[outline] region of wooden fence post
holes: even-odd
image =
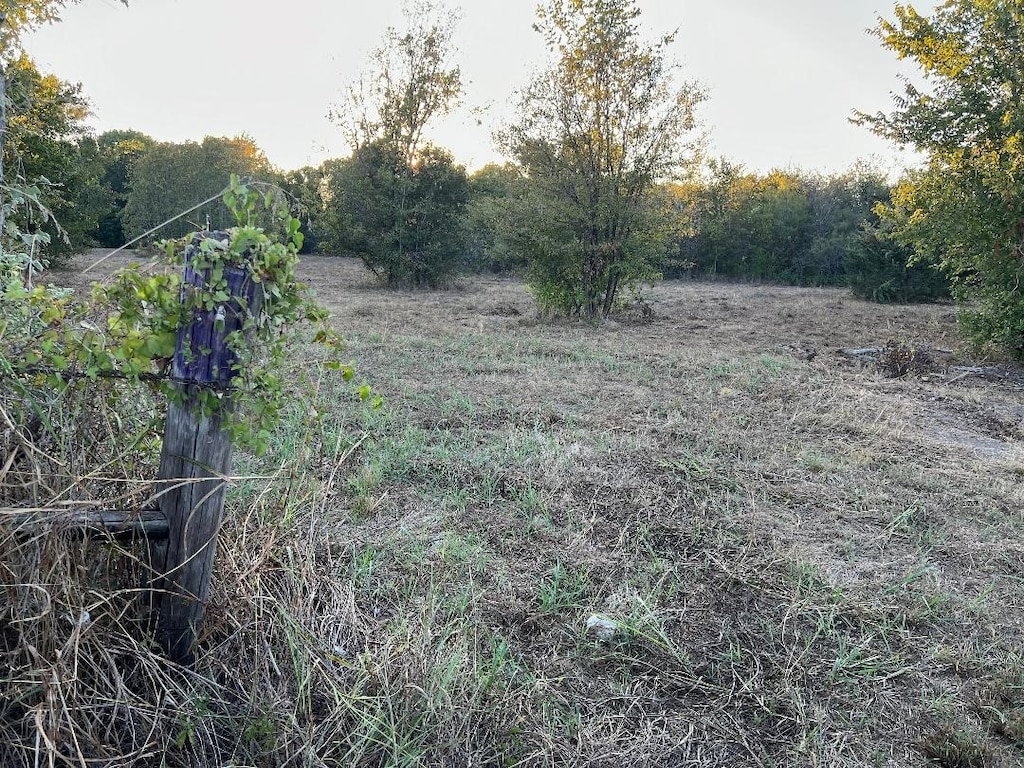
[[[151,543],[151,560],[154,571],[152,586],[157,641],[173,661],[192,663],[192,647],[208,600],[213,565],[231,465],[232,445],[227,425],[232,409],[230,382],[237,362],[224,337],[243,328],[246,319],[259,311],[260,294],[244,264],[223,267],[231,298],[211,309],[196,310],[192,323],[179,331],[171,370],[180,396],[169,403],[159,471],[159,506],[167,522],[168,539]],[[224,232],[208,232],[197,234],[185,252],[184,292],[207,289],[209,270],[196,270],[193,265],[204,237],[226,242],[230,235]],[[198,403],[204,390],[216,392],[222,400],[214,413],[202,415]]]

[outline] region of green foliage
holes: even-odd
[[[93,243],[89,235],[110,205],[109,196],[100,183],[101,167],[95,142],[88,136],[84,121],[88,114],[88,104],[79,86],[66,83],[55,76],[42,74],[27,56],[23,55],[8,63],[6,70],[6,93],[8,97],[8,124],[3,143],[3,164],[8,178],[35,187],[41,200],[55,217],[41,219],[33,216],[33,209],[21,208],[13,214],[22,232],[46,232],[45,262],[54,264]],[[55,219],[61,222],[60,230],[54,225]]]
[[[332,166],[330,160],[318,167],[304,167],[300,169],[274,175],[274,183],[283,190],[295,210],[295,215],[302,223],[300,231],[303,235],[303,244],[300,253],[311,253],[320,250],[320,242],[324,232],[324,216],[323,193],[327,177],[327,169]]]
[[[43,268],[42,252],[50,240],[50,234],[37,228],[31,231],[24,230],[19,222],[26,220],[51,224],[59,230],[59,226],[50,211],[41,200],[41,192],[39,187],[19,184],[6,186],[0,201],[3,217],[3,229],[0,233],[0,290],[6,290],[7,286],[27,282],[30,286],[33,276]]]
[[[578,603],[586,594],[590,587],[590,577],[586,566],[569,567],[559,560],[550,573],[542,581],[539,588],[539,605],[540,611],[545,613],[569,609]]]
[[[464,167],[455,165],[451,156],[443,150],[429,146],[419,152],[416,164],[412,166],[384,142],[378,141],[361,147],[352,158],[332,164],[327,184],[328,205],[325,220],[325,247],[333,252],[357,255],[386,285],[441,286],[461,267],[464,250],[462,218],[468,197],[468,187]]]
[[[0,27],[0,56],[5,58],[20,50],[22,35],[44,24],[59,20],[61,11],[68,5],[74,4],[80,0],[0,0],[0,15],[3,19],[3,23]],[[127,0],[122,0],[123,4],[127,5]]]
[[[369,68],[348,88],[343,104],[331,111],[331,117],[339,124],[354,153],[365,145],[379,142],[403,159],[406,165],[413,165],[422,143],[424,129],[436,117],[443,117],[459,102],[463,89],[460,68],[449,65],[454,53],[453,36],[458,16],[440,3],[429,0],[414,0],[402,6],[407,28],[401,31],[388,27],[381,45],[372,53]]]
[[[1024,8],[1018,3],[977,0],[948,0],[938,5],[930,18],[922,17],[910,6],[896,6],[896,21],[881,20],[875,32],[886,47],[918,64],[928,85],[922,90],[909,81],[892,114],[858,115],[858,120],[879,134],[928,154],[926,168],[907,176],[893,191],[892,203],[880,212],[893,228],[893,236],[922,260],[936,260],[951,280],[953,296],[961,303],[961,320],[966,331],[979,347],[997,350],[1024,359],[1024,293],[1019,289],[1024,271],[1024,93]]]
[[[914,259],[913,251],[896,240],[892,235],[893,225],[888,222],[864,223],[855,247],[851,248],[846,258],[849,284],[855,296],[881,303],[908,303],[932,301],[949,297],[948,281],[935,265]]]
[[[206,137],[201,143],[154,143],[130,164],[128,193],[122,214],[124,233],[129,239],[137,237],[208,198],[216,198],[224,189],[224,180],[233,174],[255,180],[267,180],[271,175],[270,165],[263,153],[251,139],[244,136],[233,138]],[[170,223],[160,231],[166,236],[180,237],[196,229],[225,229],[233,224],[229,211],[212,201],[190,214],[189,218]]]
[[[127,201],[132,170],[136,161],[151,148],[155,141],[146,134],[131,130],[112,130],[100,134],[95,141],[98,150],[102,173],[99,183],[109,196],[109,204],[91,234],[92,238],[101,246],[113,248],[121,247],[127,240],[123,231],[122,213]]]
[[[687,273],[803,284],[838,284],[846,282],[851,254],[860,247],[861,224],[874,218],[872,207],[889,196],[887,184],[879,173],[860,165],[845,173],[826,177],[791,171],[775,171],[763,176],[744,172],[742,167],[723,160],[712,162],[704,179],[672,188],[678,215],[684,225],[676,243],[673,274]]]
[[[811,213],[807,250],[798,250],[792,260],[792,270],[797,281],[802,283],[829,284],[848,282],[849,278],[851,254],[859,248],[862,229],[866,222],[872,222],[877,218],[874,212],[875,205],[888,198],[890,186],[884,174],[865,163],[859,162],[846,172],[832,175],[804,177],[804,188],[808,196]]]
[[[554,62],[522,92],[518,121],[503,132],[502,142],[525,176],[527,189],[513,207],[511,244],[529,262],[528,281],[542,309],[592,317],[612,311],[621,290],[656,276],[666,234],[665,208],[653,193],[657,183],[678,173],[687,163],[693,149],[682,142],[695,125],[694,110],[705,94],[690,82],[676,87],[664,53],[674,38],[669,34],[653,44],[642,42],[636,21],[641,13],[633,0],[551,0],[539,8],[536,28],[544,37]]]
[[[430,121],[451,111],[462,95],[460,68],[450,66],[456,15],[430,0],[421,0],[402,7],[408,28],[401,32],[389,27],[379,48],[372,54],[370,67],[348,91],[345,104],[333,113],[354,151],[349,159],[327,163],[324,188],[324,250],[356,255],[387,285],[442,286],[462,265],[464,245],[462,219],[469,192],[464,167],[456,165],[448,152],[423,142],[423,132]]]
[[[17,279],[6,282],[2,304],[4,343],[0,364],[22,401],[37,402],[49,392],[62,391],[72,382],[105,379],[125,381],[127,386],[144,385],[169,398],[181,397],[178,384],[169,377],[168,365],[179,333],[198,312],[211,311],[228,301],[226,266],[244,265],[259,286],[259,308],[241,307],[246,314],[243,330],[226,339],[237,361],[230,379],[231,400],[215,389],[202,390],[199,406],[209,414],[232,402],[229,418],[236,441],[256,451],[263,451],[287,396],[286,353],[298,337],[281,332],[305,321],[319,325],[315,338],[331,353],[341,342],[326,325],[326,312],[308,297],[294,277],[301,240],[300,222],[291,216],[272,190],[262,195],[233,177],[223,200],[236,223],[222,240],[207,233],[164,243],[168,268],[150,275],[134,268],[120,271],[109,285],[95,285],[89,302],[76,301],[70,293],[29,286]],[[207,276],[204,286],[182,291],[183,248],[188,241],[199,246],[191,266]],[[274,234],[255,225],[268,216],[276,223]],[[327,361],[350,379],[353,374],[349,366]],[[372,394],[362,387],[359,396],[367,400]]]
[[[469,270],[509,273],[522,271],[527,265],[521,254],[510,248],[508,233],[510,221],[509,212],[509,203],[522,193],[523,177],[513,165],[488,164],[471,175],[468,180],[468,202],[465,215],[466,249],[466,263]]]

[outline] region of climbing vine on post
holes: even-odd
[[[128,269],[119,271],[107,285],[94,284],[90,302],[77,302],[71,294],[11,279],[3,285],[4,314],[8,320],[0,362],[21,394],[64,388],[70,381],[109,378],[145,385],[172,400],[180,397],[171,365],[179,332],[198,310],[211,310],[226,299],[230,267],[244,265],[259,289],[260,311],[256,314],[246,305],[242,326],[225,340],[233,356],[228,384],[234,405],[226,421],[235,444],[258,453],[266,450],[273,427],[288,397],[282,372],[287,366],[287,348],[295,336],[286,332],[302,323],[314,327],[312,339],[326,350],[325,365],[349,380],[355,375],[351,366],[335,359],[343,341],[327,324],[327,311],[315,302],[295,276],[302,241],[299,219],[292,217],[279,190],[232,178],[223,198],[238,223],[220,239],[198,233],[192,269],[205,273],[206,279],[183,290],[184,252],[194,237],[164,241],[161,270]],[[202,392],[196,404],[209,416],[220,409],[224,396],[212,388]],[[368,388],[357,389],[361,400],[372,399]]]
[[[221,238],[204,233],[163,243],[168,263],[183,266],[190,244],[193,250],[185,273],[203,278],[177,286],[182,302],[168,313],[162,343],[172,348],[186,320],[201,311],[214,311],[232,296],[230,281],[240,267],[255,286],[255,303],[241,296],[243,320],[225,338],[232,370],[220,373],[228,378],[234,404],[229,422],[236,443],[241,443],[259,452],[265,449],[270,432],[286,399],[281,371],[287,366],[286,349],[289,337],[282,331],[304,321],[316,327],[313,340],[334,353],[342,341],[326,324],[327,312],[310,298],[297,281],[295,272],[303,239],[299,220],[291,215],[277,188],[267,188],[262,192],[234,176],[222,199],[238,223]],[[223,405],[223,394],[212,388],[202,391],[199,404],[204,414],[213,414]],[[327,366],[341,371],[346,381],[353,377],[352,367],[329,359]],[[178,394],[172,386],[168,394],[173,397]],[[172,276],[175,281],[182,280],[177,273]],[[268,232],[282,233],[275,237]]]

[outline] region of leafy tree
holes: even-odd
[[[300,230],[303,235],[302,253],[312,253],[320,249],[320,243],[325,231],[325,215],[323,197],[327,175],[326,170],[329,166],[329,161],[318,167],[309,166],[275,175],[274,181],[287,195],[301,224]]]
[[[389,286],[405,285],[437,287],[445,284],[460,266],[464,247],[462,220],[468,196],[468,187],[464,167],[455,165],[450,153],[429,145],[418,152],[416,165],[409,166],[395,148],[383,140],[364,145],[349,159],[335,163],[330,173],[327,191],[326,246],[338,252],[359,256],[371,271]]]
[[[838,284],[847,280],[852,253],[861,247],[863,229],[878,221],[873,211],[875,205],[889,198],[889,184],[882,173],[864,163],[857,163],[847,172],[826,177],[816,175],[805,178],[804,183],[810,208],[809,238],[806,248],[794,256],[792,270],[797,281],[804,283]]]
[[[7,58],[20,51],[22,35],[47,23],[58,21],[62,10],[69,5],[75,4],[81,0],[0,0],[0,58]],[[127,0],[122,0],[123,4],[127,5]]]
[[[123,233],[122,212],[127,201],[131,172],[136,161],[152,147],[154,140],[146,134],[132,130],[111,130],[100,134],[95,140],[102,169],[100,183],[109,196],[109,206],[100,219],[92,235],[99,245],[113,248],[123,245],[127,239]]]
[[[137,237],[207,200],[211,200],[187,216],[161,227],[156,237],[179,237],[197,228],[226,228],[232,223],[227,212],[216,202],[232,174],[245,178],[263,180],[271,176],[271,167],[264,154],[250,138],[242,136],[234,138],[205,137],[201,143],[155,143],[135,160],[130,170],[129,189],[122,215],[124,234],[131,239]]]
[[[668,263],[668,273],[674,275],[693,272],[710,276],[740,276],[738,263],[744,248],[738,213],[742,190],[750,181],[742,166],[722,159],[710,161],[705,177],[671,186],[676,219],[687,223],[674,247],[675,255]]]
[[[856,242],[847,254],[848,281],[854,295],[880,303],[903,303],[933,301],[949,297],[948,281],[935,264],[915,259],[913,250],[892,235],[897,226],[891,218],[862,223]]]
[[[539,8],[536,28],[543,36],[554,61],[521,94],[519,119],[502,133],[501,141],[528,180],[528,191],[517,206],[517,246],[530,263],[528,279],[539,303],[546,309],[593,317],[610,313],[621,290],[656,276],[658,263],[664,251],[663,207],[655,191],[657,183],[675,175],[690,162],[694,148],[683,141],[695,126],[694,108],[705,97],[702,89],[691,83],[676,85],[664,52],[674,38],[669,34],[650,44],[642,41],[637,21],[640,11],[634,0],[550,0]]]
[[[44,75],[25,54],[7,63],[6,71],[8,106],[7,128],[3,144],[3,165],[11,179],[35,182],[42,202],[49,210],[41,217],[30,208],[22,208],[11,221],[23,232],[46,232],[48,261],[52,263],[70,253],[92,244],[91,234],[110,202],[100,182],[101,168],[95,143],[89,136],[84,122],[88,114],[88,103],[81,93],[81,87],[63,81],[53,75]],[[58,234],[57,220],[62,230]]]
[[[403,5],[406,30],[387,29],[382,43],[372,54],[369,67],[348,89],[343,104],[331,113],[354,151],[370,143],[381,141],[410,165],[414,163],[428,123],[450,112],[461,99],[463,88],[460,68],[449,63],[454,51],[453,37],[458,14],[431,0],[416,0]]]
[[[961,321],[978,346],[999,348],[1017,357],[1024,357],[1024,203],[1024,45],[1024,5],[1006,0],[946,0],[926,19],[909,6],[897,5],[894,21],[880,20],[875,32],[885,46],[918,64],[928,85],[922,89],[909,82],[891,114],[857,114],[856,120],[883,136],[928,154],[926,168],[905,178],[893,191],[891,204],[881,210],[898,241],[912,250],[915,259],[936,259],[952,282],[953,295],[961,302]]]
[[[743,167],[723,160],[710,162],[707,172],[699,181],[673,187],[677,215],[687,220],[677,244],[675,262],[690,273],[801,284],[838,284],[846,282],[848,260],[853,249],[859,249],[862,223],[875,218],[871,208],[888,197],[888,186],[881,175],[867,167],[857,166],[845,173],[826,177],[793,171],[775,171],[763,176],[743,172]]]
[[[693,223],[687,237],[693,242],[680,247],[689,253],[688,263],[699,270],[714,275],[762,280],[797,281],[796,256],[806,250],[810,233],[811,209],[805,179],[795,173],[775,171],[763,177],[743,172],[742,166],[723,161],[711,164],[710,175],[704,185],[691,185],[686,188],[691,197],[687,205]]]
[[[799,174],[774,171],[762,178],[753,180],[750,196],[744,201],[745,205],[741,212],[742,221],[747,241],[747,251],[741,258],[748,276],[760,280],[780,279],[787,282],[799,282],[803,276],[796,274],[794,258],[806,249],[810,238],[811,209],[806,189]]]
[[[373,272],[389,285],[437,286],[443,284],[461,265],[463,245],[461,221],[467,197],[465,170],[445,151],[424,142],[424,132],[431,120],[453,109],[463,92],[459,67],[449,65],[456,16],[430,0],[422,0],[403,7],[408,29],[400,32],[390,27],[371,59],[371,69],[350,89],[346,105],[334,114],[353,150],[350,160],[332,163],[326,180],[325,219],[325,247],[359,255]]]
[[[509,223],[508,210],[511,201],[519,195],[523,184],[523,179],[517,168],[511,165],[488,164],[471,175],[468,180],[468,202],[465,218],[467,265],[470,269],[479,271],[486,270],[499,273],[515,272],[526,266],[523,260],[510,246],[507,232]]]
[[[51,234],[39,229],[40,221],[52,229],[60,230],[52,211],[42,199],[43,189],[50,186],[49,180],[43,178],[26,180],[23,176],[7,173],[5,165],[10,147],[8,117],[13,110],[8,85],[7,69],[12,61],[17,61],[21,48],[22,35],[45,23],[58,20],[60,11],[75,0],[0,0],[0,266],[6,275],[23,274],[30,278],[34,269],[40,264],[35,253],[38,246],[47,244]],[[29,232],[23,228],[27,223]]]

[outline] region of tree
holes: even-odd
[[[637,22],[640,12],[634,0],[551,0],[539,8],[536,29],[542,34],[554,61],[521,94],[518,120],[504,130],[499,139],[528,179],[528,192],[518,206],[518,246],[530,263],[528,279],[542,308],[593,317],[610,313],[622,289],[654,276],[664,249],[659,223],[663,212],[658,196],[653,194],[658,182],[675,177],[693,158],[695,146],[683,141],[695,126],[695,108],[705,93],[693,82],[676,86],[665,52],[674,35],[666,35],[653,43],[642,42]]]
[[[861,247],[863,228],[877,223],[877,216],[872,212],[876,205],[889,198],[889,185],[884,175],[865,162],[859,162],[846,172],[825,177],[818,175],[805,177],[804,183],[810,208],[809,238],[807,248],[793,258],[793,272],[801,282],[832,284],[847,281],[851,255]]]
[[[383,140],[363,145],[351,158],[333,164],[328,183],[325,245],[337,252],[358,256],[374,274],[389,286],[439,287],[445,284],[460,267],[465,243],[462,220],[468,196],[468,186],[464,167],[455,164],[450,154],[430,145],[419,151],[415,166],[409,166],[393,147]]]
[[[244,178],[263,180],[271,175],[271,167],[265,155],[250,138],[243,136],[233,138],[205,137],[201,143],[155,143],[135,160],[130,170],[129,189],[122,215],[124,234],[130,238],[138,237],[207,199],[211,201],[187,216],[162,226],[155,237],[179,237],[193,230],[209,227],[220,230],[231,225],[229,214],[217,202],[232,173]]]
[[[744,172],[742,166],[722,160],[710,163],[709,171],[702,184],[690,185],[678,190],[689,196],[684,205],[691,225],[679,246],[681,258],[690,268],[711,275],[739,278],[791,282],[815,281],[800,262],[809,245],[812,208],[809,200],[807,179],[794,172],[774,171],[764,176]]]
[[[81,87],[42,73],[25,54],[8,62],[6,69],[6,89],[8,100],[8,119],[3,145],[3,164],[11,179],[34,183],[39,189],[39,200],[50,212],[42,216],[28,208],[22,208],[11,220],[21,232],[31,233],[46,232],[48,242],[47,253],[49,263],[92,244],[90,234],[109,205],[108,196],[98,179],[102,172],[95,143],[89,135],[85,123],[89,105],[81,92]],[[53,217],[60,222],[60,233]]]
[[[47,23],[58,21],[62,10],[69,5],[75,4],[81,0],[0,0],[0,58],[9,58],[21,50],[21,41],[22,35]],[[123,4],[127,6],[127,0],[121,0]]]
[[[509,220],[508,213],[509,204],[519,193],[524,180],[516,167],[509,164],[502,165],[488,164],[471,175],[468,180],[469,201],[466,209],[465,224],[467,243],[467,264],[471,270],[501,273],[515,272],[525,266],[521,258],[509,247],[507,233]]]
[[[700,178],[673,185],[670,191],[673,197],[675,219],[684,223],[667,270],[669,274],[694,272],[712,276],[736,276],[740,274],[738,264],[742,256],[738,247],[742,240],[742,233],[738,232],[740,220],[737,214],[741,199],[740,192],[748,183],[749,175],[744,173],[744,167],[724,159],[711,160],[705,172]]]
[[[353,150],[351,159],[334,163],[326,181],[328,193],[325,203],[326,246],[359,255],[375,274],[389,285],[441,286],[461,265],[463,243],[461,221],[467,197],[465,170],[453,162],[450,154],[425,142],[424,132],[431,120],[450,111],[461,97],[462,85],[459,67],[449,65],[456,16],[430,0],[423,0],[404,6],[407,28],[403,33],[389,27],[382,44],[372,55],[370,74],[364,74],[350,90],[345,107],[334,114]]]
[[[327,169],[332,166],[329,160],[317,167],[307,166],[299,169],[275,173],[272,180],[285,194],[289,201],[295,216],[301,223],[300,231],[303,235],[303,241],[300,253],[307,254],[320,250],[320,243],[325,231],[325,212],[323,198],[327,177]]]
[[[927,155],[927,164],[921,172],[909,175],[893,191],[891,204],[879,211],[892,226],[894,237],[913,251],[914,259],[936,259],[951,280],[954,297],[961,302],[960,318],[977,345],[998,348],[1016,357],[1024,357],[1024,185],[1020,182],[1024,155],[1024,4],[1007,0],[945,0],[928,19],[909,6],[896,5],[894,21],[880,20],[875,32],[885,46],[918,64],[927,85],[923,90],[908,82],[892,113],[857,114],[854,119],[895,142],[913,146]]]
[[[889,197],[889,188],[882,174],[861,163],[843,173],[826,176],[795,171],[773,171],[764,176],[745,172],[742,167],[723,159],[712,161],[698,180],[671,187],[681,231],[675,246],[674,269],[685,273],[745,279],[767,280],[806,285],[845,284],[851,258],[862,249],[863,226],[878,224],[872,208]]]
[[[431,0],[416,0],[402,6],[407,28],[403,31],[387,28],[382,44],[371,54],[370,67],[349,87],[343,104],[331,112],[353,151],[373,142],[383,141],[388,150],[403,158],[407,165],[412,165],[424,138],[424,131],[431,120],[449,113],[461,99],[463,88],[460,68],[448,63],[454,52],[453,36],[457,20],[456,13]]]
[[[119,247],[126,242],[122,221],[122,213],[127,201],[132,168],[139,158],[153,146],[154,140],[146,134],[132,130],[111,130],[100,134],[95,140],[102,169],[100,181],[110,198],[109,206],[100,219],[92,235],[99,244],[106,247]]]
[[[0,0],[0,148],[0,230],[0,259],[6,272],[18,272],[14,262],[19,262],[23,273],[30,276],[38,263],[33,254],[36,244],[48,242],[49,232],[26,232],[20,227],[24,221],[32,218],[50,225],[50,229],[59,228],[53,213],[40,198],[40,185],[49,186],[46,179],[27,179],[19,175],[10,178],[5,165],[8,146],[8,117],[11,105],[7,80],[7,67],[20,54],[22,35],[46,23],[58,21],[61,9],[79,0]],[[26,249],[28,241],[33,244]],[[126,6],[128,0],[121,0]]]
[[[853,295],[880,303],[904,303],[933,301],[949,297],[949,288],[947,279],[938,268],[938,264],[915,259],[913,250],[900,242],[892,233],[903,225],[890,217],[882,221],[876,216],[873,220],[862,223],[852,246],[846,256],[848,280]]]

